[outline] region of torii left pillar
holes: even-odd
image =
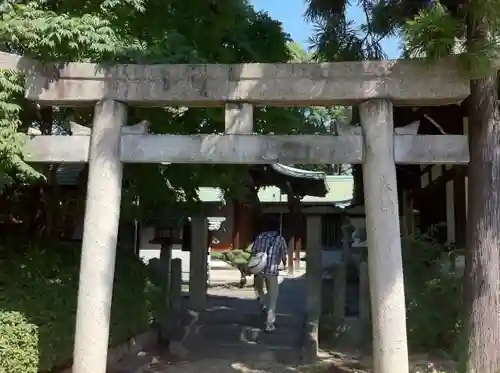
[[[79,283],[73,366],[72,373],[106,373],[110,317],[113,288],[117,239],[120,211],[123,165],[120,160],[120,150],[121,128],[126,120],[126,104],[111,100],[104,100],[96,103],[91,136],[89,159],[89,169]]]
[[[360,107],[360,120],[363,132],[364,148],[363,174],[368,248],[368,266],[372,316],[374,373],[409,373],[406,325],[406,317],[399,217],[396,172],[394,156],[394,147],[393,106],[390,101],[377,99],[362,103]]]

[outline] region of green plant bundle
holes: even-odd
[[[220,252],[215,252],[211,254],[212,259],[219,260],[223,261],[236,268],[246,267],[251,256],[252,248],[252,243],[245,248],[236,248],[227,250]]]
[[[447,245],[441,244],[434,239],[430,233],[411,239],[406,239],[403,244],[405,283],[405,289],[407,312],[408,341],[412,349],[434,351],[438,350],[456,353],[462,328],[462,273],[448,263],[453,257],[453,253]],[[443,259],[443,253],[450,254]]]
[[[241,249],[232,249],[226,251],[213,253],[212,256],[213,259],[221,260],[229,264],[234,267],[246,266],[251,256],[251,252]]]
[[[30,373],[45,372],[69,363],[73,352],[80,251],[77,247],[65,245],[46,247],[30,247],[23,251],[10,249],[6,264],[1,270],[7,280],[0,302],[0,373]],[[119,252],[117,256],[110,331],[110,345],[115,345],[123,342],[132,336],[148,329],[152,317],[151,310],[158,301],[159,291],[147,281],[146,267],[137,257],[125,252]]]

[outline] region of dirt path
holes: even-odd
[[[164,353],[143,373],[247,373],[270,372],[282,373],[296,371],[293,367],[300,363],[300,342],[306,302],[306,286],[304,277],[285,278],[281,284],[276,323],[277,329],[276,333],[264,334],[261,329],[265,321],[258,308],[253,289],[225,288],[209,288],[208,309],[200,313],[191,312],[189,316],[190,320],[182,338],[172,344],[170,354]]]

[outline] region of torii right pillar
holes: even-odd
[[[405,299],[398,202],[396,172],[394,154],[393,104],[387,100],[377,99],[360,104],[360,120],[363,132],[364,150],[363,172],[368,250],[368,266],[370,289],[373,336],[374,373],[409,373],[407,340]]]

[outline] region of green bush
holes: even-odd
[[[1,270],[6,283],[0,302],[0,373],[8,373],[48,371],[56,367],[67,365],[72,357],[78,286],[80,249],[72,245],[58,245],[49,247],[29,247],[21,250],[17,247],[9,247],[7,259]],[[117,255],[110,330],[110,345],[115,345],[138,333],[147,330],[152,318],[151,307],[159,293],[154,286],[147,281],[147,271],[145,265],[136,257],[129,253],[119,251]]]
[[[454,270],[453,266],[449,265],[449,258],[441,259],[441,253],[447,252],[449,248],[433,239],[431,235],[426,235],[413,239],[406,239],[403,246],[404,261],[405,287],[407,310],[407,319],[408,339],[410,346],[415,350],[425,350],[429,351],[442,350],[452,353],[456,350],[458,344],[462,326],[461,314],[462,306],[462,274]]]
[[[462,285],[463,271],[455,269],[452,264],[452,259],[458,252],[452,248],[438,242],[433,236],[432,229],[429,233],[413,238],[405,238],[402,243],[404,272],[408,342],[412,351],[439,352],[445,352],[455,358],[461,353],[462,311],[463,307],[462,296]],[[319,340],[326,344],[339,343],[339,321],[332,314],[323,314],[320,321]],[[331,299],[324,304],[334,304]],[[368,331],[362,335],[367,335],[372,332]],[[329,282],[324,282],[325,289]]]
[[[221,260],[227,263],[236,268],[240,269],[244,267],[248,264],[249,258],[250,260],[252,246],[250,244],[247,248],[243,249],[238,248],[227,250],[220,252],[216,252],[211,255],[212,259]]]
[[[37,373],[39,360],[38,353],[38,330],[37,326],[31,323],[21,312],[4,310],[0,310],[0,373],[24,372],[29,373]]]
[[[216,252],[211,255],[212,259],[221,260],[227,263],[240,271],[240,276],[239,287],[242,288],[247,284],[247,276],[249,275],[248,268],[248,263],[251,257],[252,245],[250,245],[245,249],[232,249],[221,252]]]

